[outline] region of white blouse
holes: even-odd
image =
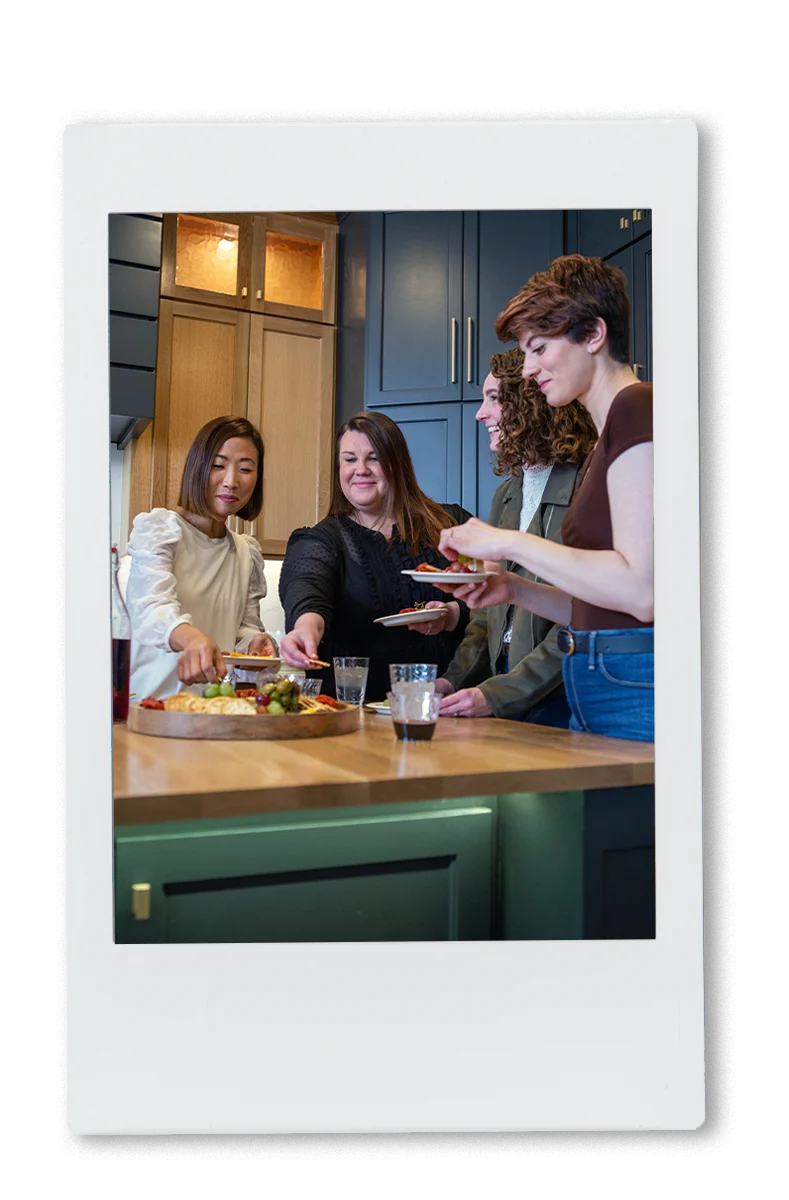
[[[176,674],[179,653],[170,649],[169,638],[176,625],[190,623],[215,641],[221,650],[246,650],[251,639],[264,631],[258,606],[266,594],[264,563],[259,545],[252,537],[227,530],[224,538],[210,538],[173,511],[159,508],[136,516],[128,545],[131,562],[126,594],[132,633],[130,690],[138,701],[148,696],[161,698],[185,689]]]

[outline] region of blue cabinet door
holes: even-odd
[[[505,477],[494,475],[495,456],[490,452],[490,440],[486,428],[475,419],[479,406],[476,400],[462,405],[462,503],[465,508],[480,519],[487,521],[494,492]]]
[[[576,252],[589,257],[609,258],[627,245],[651,231],[651,210],[622,208],[613,210],[575,210],[567,213],[567,252]]]
[[[488,372],[491,355],[507,348],[499,341],[494,328],[495,320],[507,304],[535,272],[545,270],[553,259],[563,253],[563,214],[561,210],[537,210],[533,211],[497,211],[465,212],[464,217],[464,235],[462,393],[464,399],[481,399],[484,380]]]
[[[633,281],[631,297],[633,324],[633,350],[634,368],[640,379],[652,382],[653,377],[652,358],[652,241],[651,234],[636,243],[633,248]]]
[[[463,214],[459,212],[386,212],[371,215],[367,286],[366,407],[396,403],[426,403],[461,399],[461,382]]]
[[[460,404],[412,404],[382,409],[401,429],[406,439],[419,485],[426,494],[439,503],[461,504],[461,479],[462,421]]]

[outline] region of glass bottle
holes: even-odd
[[[112,560],[112,664],[113,686],[113,722],[126,722],[128,717],[129,698],[131,624],[128,613],[121,591],[119,581],[119,572],[120,562],[117,547],[113,545],[111,550]]]

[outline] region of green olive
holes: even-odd
[[[272,682],[264,684],[260,690],[264,694],[271,694],[275,689],[277,685]]]
[[[286,678],[278,680],[277,689],[281,694],[286,694],[291,691],[293,687],[293,682],[289,679]]]

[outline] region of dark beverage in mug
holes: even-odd
[[[393,721],[394,728],[397,739],[408,741],[431,740],[435,729],[435,721]]]
[[[113,705],[113,722],[126,722],[128,718],[129,700],[130,658],[130,640],[126,638],[118,639],[114,638],[112,642]]]

